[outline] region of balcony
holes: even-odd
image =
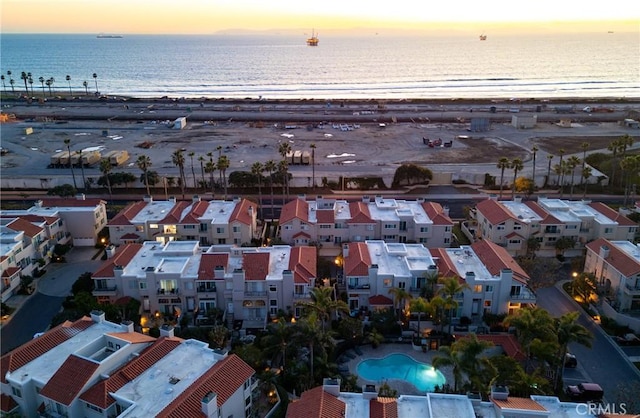
[[[258,298],[267,296],[267,291],[245,291],[244,294],[245,297],[256,297]]]
[[[535,302],[536,298],[536,295],[530,291],[526,289],[522,289],[519,293],[511,293],[510,296],[510,301],[515,302],[521,301],[528,302]]]
[[[293,295],[294,299],[309,299],[311,296],[311,294],[309,293],[294,293]]]
[[[348,287],[349,290],[368,290],[370,289],[370,285],[369,284],[353,285],[349,284]]]
[[[197,292],[200,293],[210,293],[218,291],[215,285],[211,286],[199,285],[197,288]]]
[[[94,296],[98,297],[99,296],[116,296],[117,291],[117,287],[118,286],[115,285],[111,286],[106,286],[98,287],[94,288],[93,292],[92,292]]]
[[[165,289],[161,288],[157,290],[157,294],[160,295],[179,295],[180,293],[178,288],[170,289]]]
[[[640,294],[640,285],[634,285],[630,283],[625,283],[625,289],[626,293],[637,294],[635,293]]]

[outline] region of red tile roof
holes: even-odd
[[[1,395],[0,393],[0,409],[3,413],[7,414],[12,411],[20,405],[10,396],[6,394],[2,393]]]
[[[265,280],[269,272],[269,262],[271,254],[266,252],[256,252],[254,253],[243,253],[243,260],[242,265],[245,272],[245,280]]]
[[[367,203],[362,202],[350,202],[349,204],[351,219],[347,221],[351,224],[361,223],[368,224],[375,223],[370,214],[369,208]]]
[[[59,220],[59,217],[51,216],[46,216],[31,214],[20,214],[19,217],[26,220],[30,222],[39,224],[44,223],[48,225],[52,225]],[[12,216],[7,215],[0,214],[0,218],[14,218],[17,216],[11,215]]]
[[[506,249],[487,240],[479,240],[472,244],[471,247],[490,273],[495,276],[499,275],[501,270],[506,269],[512,270],[514,279],[526,285],[530,279],[528,275],[513,258],[507,251]]]
[[[301,237],[307,238],[311,238],[312,237],[308,234],[304,232],[301,231],[295,234],[291,237],[295,239]]]
[[[383,295],[376,295],[369,297],[369,304],[371,305],[392,306],[393,306],[393,300]]]
[[[444,248],[434,248],[429,250],[436,263],[439,277],[458,277],[459,284],[463,284],[466,283],[465,279],[460,276],[457,271],[454,261],[450,258],[448,254]]]
[[[7,372],[13,372],[27,364],[86,329],[95,324],[89,317],[84,317],[72,323],[68,321],[46,332],[38,338],[33,339],[28,342],[4,355],[0,359],[0,381],[7,384],[6,377]]]
[[[370,399],[370,411],[369,418],[398,418],[398,407],[396,398],[384,397],[379,397],[376,399]]]
[[[244,383],[254,375],[255,371],[239,357],[234,354],[232,354],[227,357],[219,361],[214,365],[191,385],[157,415],[158,418],[171,417],[181,418],[186,417],[203,417],[201,401],[209,392],[217,393],[217,404],[220,408],[238,390],[244,388]]]
[[[504,205],[497,201],[493,199],[487,199],[480,202],[476,205],[476,210],[481,213],[487,219],[490,224],[494,225],[499,224],[506,221],[510,219],[516,219],[513,215]]]
[[[638,224],[625,216],[621,214],[605,204],[601,202],[590,202],[589,206],[616,222],[620,225],[629,226],[637,226]]]
[[[228,253],[205,253],[201,255],[198,271],[198,280],[214,280],[214,271],[216,267],[221,266],[226,270],[228,265],[229,255]]]
[[[288,268],[293,272],[294,278],[294,283],[299,284],[310,284],[311,280],[317,276],[317,252],[315,247],[308,247],[295,247],[291,249],[289,264]]]
[[[453,225],[454,223],[451,218],[447,215],[445,215],[443,207],[439,203],[435,202],[423,202],[421,206],[425,211],[425,212],[432,221],[434,225]]]
[[[115,402],[109,393],[115,393],[127,383],[131,381],[153,366],[157,362],[181,344],[182,340],[178,338],[161,337],[148,347],[143,350],[138,357],[125,364],[119,369],[111,374],[110,377],[97,383],[84,392],[80,397],[81,400],[101,408],[105,409]]]
[[[502,347],[505,354],[519,362],[526,360],[526,356],[517,340],[515,336],[511,334],[484,334],[482,335],[477,335],[478,340],[492,342],[494,345]]]
[[[303,392],[299,400],[294,401],[289,404],[287,409],[286,418],[344,418],[346,411],[346,404],[340,400],[335,396],[326,392],[322,386],[319,386]]]
[[[533,411],[543,411],[547,412],[546,408],[530,398],[521,398],[517,397],[509,396],[507,400],[500,400],[492,399],[493,403],[495,403],[501,410],[506,409],[524,410]]]
[[[190,205],[190,202],[184,201],[179,201],[174,204],[167,214],[162,220],[158,222],[159,224],[170,225],[175,225],[179,224],[182,218],[183,211]]]
[[[3,271],[2,272],[2,277],[5,278],[9,278],[13,276],[17,273],[21,271],[22,269],[19,267],[12,266],[7,268]]]
[[[95,278],[103,277],[108,278],[112,278],[115,276],[114,271],[115,266],[127,266],[142,247],[142,244],[136,243],[129,243],[131,244],[126,244],[118,248],[115,254],[112,258],[105,260],[99,268],[93,273],[92,277]]]
[[[200,222],[199,218],[201,218],[204,214],[208,208],[209,202],[202,201],[198,201],[193,203],[189,211],[180,222],[180,224],[199,224]]]
[[[637,274],[640,274],[640,263],[633,257],[629,255],[624,251],[620,249],[615,245],[603,238],[599,238],[585,245],[591,251],[592,251],[599,256],[601,247],[605,246],[609,248],[609,256],[604,260],[626,277],[631,277]]]
[[[40,395],[53,400],[64,405],[68,406],[72,403],[92,377],[93,377],[101,364],[71,354],[57,370],[41,390]]]
[[[564,223],[552,215],[536,202],[532,201],[526,201],[525,204],[527,206],[542,219],[540,224],[553,225],[560,225]]]
[[[138,234],[134,233],[126,233],[119,238],[122,240],[138,240],[141,238]]]
[[[344,272],[345,276],[368,276],[368,270],[372,263],[366,243],[357,242],[355,243],[348,243],[349,255],[344,258]]]
[[[317,223],[320,224],[334,224],[335,222],[335,212],[332,210],[317,210],[316,213]]]
[[[6,225],[10,229],[17,231],[23,231],[26,236],[32,238],[45,230],[41,227],[40,227],[21,217],[20,217]]]
[[[229,222],[238,222],[246,225],[250,225],[254,222],[251,214],[250,216],[250,207],[255,213],[256,209],[256,204],[246,199],[242,199],[235,207],[230,217]]]
[[[304,222],[309,222],[308,215],[309,207],[308,203],[304,200],[298,198],[286,203],[282,208],[282,209],[279,221],[281,225],[288,222],[292,221],[294,219],[299,219]]]
[[[148,202],[142,201],[132,203],[127,206],[117,214],[114,217],[109,223],[108,221],[108,226],[127,225],[131,225],[131,220],[147,206]]]

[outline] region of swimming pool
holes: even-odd
[[[419,362],[404,354],[392,354],[381,359],[370,359],[360,362],[357,367],[357,374],[364,379],[371,381],[378,382],[391,379],[398,379],[406,381],[412,384],[419,390],[425,392],[433,392],[436,385],[441,386],[446,382],[444,375],[429,364]]]

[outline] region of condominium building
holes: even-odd
[[[285,245],[266,247],[239,247],[224,245],[201,247],[198,241],[170,241],[164,244],[152,241],[147,241],[141,244],[127,244],[118,248],[92,276],[95,285],[93,293],[101,302],[113,302],[120,298],[128,296],[141,301],[144,312],[149,316],[170,315],[178,317],[188,312],[198,320],[206,320],[207,312],[215,309],[223,311],[228,322],[236,321],[244,328],[265,328],[268,316],[277,314],[280,310],[293,312],[297,301],[307,300],[316,281],[317,252],[315,247],[292,247]]]
[[[388,243],[374,240],[361,243],[350,243],[343,246],[344,272],[350,310],[356,310],[365,307],[373,309],[385,300],[387,305],[391,304],[392,297],[391,288],[407,289],[413,296],[418,296],[423,288],[428,285],[429,278],[442,277],[456,277],[461,284],[466,284],[468,288],[456,296],[458,307],[454,317],[466,316],[470,318],[480,317],[486,312],[495,314],[510,313],[527,305],[535,305],[535,295],[528,287],[529,277],[508,253],[504,248],[485,240],[478,241],[470,246],[463,246],[459,248],[441,248],[428,250],[419,244]]]
[[[323,385],[303,392],[300,398],[290,403],[287,410],[286,418],[342,417],[347,418],[369,418],[386,417],[409,418],[419,417],[424,418],[475,418],[479,417],[490,418],[516,417],[527,418],[540,417],[553,418],[557,417],[578,418],[582,417],[593,418],[615,415],[603,414],[588,408],[587,404],[561,402],[557,397],[549,396],[514,397],[509,395],[507,387],[496,387],[492,389],[489,401],[485,401],[465,395],[434,393],[427,393],[423,395],[401,395],[396,398],[378,396],[378,388],[374,385],[365,385],[362,393],[340,392],[340,379],[324,379]],[[625,416],[631,418],[631,414]]]
[[[197,240],[203,245],[228,244],[240,245],[249,243],[260,235],[257,230],[257,213],[254,203],[246,199],[203,201],[196,195],[191,201],[178,201],[174,198],[164,201],[154,201],[152,197],[146,195],[142,201],[132,203],[117,214],[108,224],[111,243],[117,245],[147,241],[156,241],[162,244],[172,240]]]
[[[64,227],[64,237],[58,235],[57,240],[60,244],[69,243],[75,246],[95,246],[99,240],[99,234],[107,224],[106,203],[103,199],[87,198],[82,193],[74,198],[55,198],[38,200],[31,208],[23,210],[0,210],[0,217],[13,217],[29,215],[45,218],[59,218],[58,227]]]
[[[418,243],[430,248],[449,246],[451,242],[453,222],[449,216],[448,209],[434,202],[427,202],[421,199],[414,201],[400,200],[378,196],[371,200],[367,195],[361,201],[351,202],[344,200],[326,199],[319,196],[314,200],[308,200],[303,196],[284,204],[280,218],[280,237],[286,243],[293,245],[308,245],[312,243],[319,243],[325,248],[334,248],[339,251],[343,242],[363,242],[367,240],[383,240],[387,242]]]
[[[235,355],[208,348],[208,344],[197,340],[176,338],[171,327],[164,327],[158,339],[134,332],[132,323],[116,324],[105,320],[103,312],[95,311],[89,316],[73,322],[67,321],[6,354],[0,359],[1,373],[2,413],[28,417],[52,416],[79,417],[207,417],[250,416],[254,397],[253,392],[257,385],[252,368]]]
[[[634,244],[628,241],[615,241],[599,238],[587,244],[587,248],[584,271],[594,274],[601,287],[608,293],[609,302],[618,312],[625,313],[631,311],[640,312],[640,244]]]
[[[586,243],[599,237],[615,240],[633,240],[638,227],[636,223],[601,202],[560,200],[540,197],[535,201],[523,201],[517,198],[512,201],[501,201],[490,199],[479,202],[474,211],[477,224],[474,238],[489,240],[503,247],[512,255],[523,255],[527,253],[529,239],[533,238],[539,243],[538,256],[553,256],[559,253],[569,257],[583,255]],[[557,243],[564,237],[576,243],[573,248],[557,249]]]

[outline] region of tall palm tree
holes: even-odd
[[[113,201],[112,190],[110,178],[110,174],[112,170],[112,168],[111,164],[109,160],[105,158],[100,161],[99,169],[105,178],[105,182],[106,182],[111,201]]]
[[[547,154],[548,164],[547,175],[545,181],[545,185],[548,185],[550,177],[552,164],[552,161],[554,157],[553,155],[549,154],[548,156]]]
[[[224,189],[224,198],[226,201],[227,197],[227,182],[226,171],[230,166],[230,162],[227,156],[226,155],[222,155],[218,158],[217,167],[221,174],[222,178],[222,182]]]
[[[585,167],[586,163],[586,155],[587,151],[590,146],[590,143],[588,142],[582,142],[580,146],[583,152],[582,161],[582,170],[580,171],[584,172]]]
[[[2,81],[3,89],[6,94],[7,91],[5,81],[5,75],[3,74],[1,75],[0,76],[0,80]]]
[[[212,160],[208,160],[204,168],[205,172],[209,174],[210,176],[210,182],[212,195],[215,196],[215,190],[214,173],[216,169],[216,165],[215,164]]]
[[[143,172],[144,181],[146,188],[147,195],[151,195],[150,191],[149,180],[149,170],[152,164],[150,157],[145,155],[141,155],[137,158],[136,163],[137,167]]]
[[[85,81],[83,81],[83,87],[84,85],[86,95],[88,95],[88,83],[85,79]]]
[[[564,148],[560,148],[558,151],[560,160],[559,161],[560,164],[562,164],[564,153],[565,155],[565,150]]]
[[[455,343],[450,346],[441,346],[438,350],[438,354],[434,356],[431,362],[433,367],[436,369],[440,369],[448,366],[452,367],[452,374],[454,378],[454,393],[458,393],[459,389],[459,384],[463,378],[462,363],[461,355],[456,344]]]
[[[274,214],[274,203],[273,174],[277,167],[275,161],[273,160],[268,160],[265,164],[264,166],[265,170],[269,173],[269,181],[271,196],[271,217],[273,220]]]
[[[45,81],[44,77],[40,76],[39,79],[38,79],[41,84],[42,88],[43,97],[45,97]]]
[[[185,198],[185,187],[186,183],[185,174],[184,168],[185,160],[183,153],[183,151],[179,149],[172,153],[172,162],[175,166],[179,168],[179,176],[180,181],[179,181],[181,189],[183,201]]]
[[[510,162],[508,158],[506,157],[501,157],[498,162],[497,165],[497,169],[498,167],[501,171],[500,184],[500,190],[499,199],[503,198],[502,197],[503,189],[503,180],[505,168],[506,169],[510,167]]]
[[[269,326],[269,334],[264,338],[266,346],[264,348],[265,354],[272,356],[272,367],[277,367],[277,365],[281,366],[283,371],[286,366],[287,348],[289,348],[289,342],[293,334],[293,330],[290,324],[285,321],[283,317],[278,322]]]
[[[280,143],[278,151],[281,156],[283,161],[286,161],[286,155],[292,151],[292,148],[289,142],[284,142]],[[285,176],[284,183],[285,181],[285,185],[287,192],[286,194],[288,198],[288,195],[289,186],[288,181],[288,176]],[[286,165],[287,170],[281,170],[286,173],[288,170],[288,161]]]
[[[588,180],[592,175],[592,168],[589,166],[585,166],[582,171],[582,175],[581,175],[584,182],[583,197],[584,200],[586,197],[587,190]]]
[[[46,80],[45,83],[49,91],[50,95],[51,97],[52,95],[52,91],[51,87],[53,83],[52,78],[50,78]]]
[[[515,327],[516,333],[516,337],[525,351],[526,363],[525,370],[529,371],[532,348],[533,341],[553,341],[555,338],[555,332],[553,319],[546,310],[538,307],[533,308],[525,308],[517,310],[516,312],[507,316],[504,321],[505,325]]]
[[[21,72],[21,77],[19,77],[23,80],[25,88],[26,94],[29,95],[28,85],[27,84],[28,80],[28,76],[26,72],[22,71],[24,72]]]
[[[33,90],[33,83],[34,81],[31,75],[31,73],[29,73],[28,82],[31,89],[31,95],[33,96],[34,91]]]
[[[318,318],[321,322],[323,332],[326,328],[326,324],[331,318],[334,313],[348,313],[349,311],[347,304],[343,301],[334,299],[334,288],[326,286],[327,287],[314,287],[310,292],[310,300],[308,301],[298,302],[298,306],[302,306],[308,309],[308,310],[316,313]]]
[[[69,89],[69,93],[71,97],[72,93],[72,92],[70,83],[71,79],[70,75],[66,75],[66,77],[65,78],[68,83]]]
[[[567,166],[571,173],[570,195],[570,200],[573,196],[574,186],[574,181],[575,171],[577,167],[581,164],[581,161],[577,156],[573,155],[567,160]]]
[[[562,161],[554,166],[554,171],[557,176],[559,178],[560,196],[558,197],[562,198],[563,197],[565,181],[565,175],[570,173],[571,169],[567,161]]]
[[[256,177],[258,188],[259,197],[258,202],[259,200],[258,207],[258,213],[260,213],[261,206],[262,200],[262,194],[261,190],[264,167],[262,163],[260,162],[255,162],[251,167],[251,173]]]
[[[517,173],[523,169],[524,165],[523,161],[519,158],[515,158],[511,161],[510,165],[510,169],[511,167],[514,171],[514,175],[512,187],[512,199],[516,198],[515,197],[516,185]]]
[[[12,93],[15,94],[15,80],[12,78],[11,77],[9,81],[12,91]]]
[[[406,307],[408,302],[413,298],[412,294],[404,288],[393,287],[387,292],[393,296],[394,306],[396,310],[397,314],[398,320],[401,320],[402,314]]]
[[[76,153],[78,157],[78,161],[81,169],[81,173],[83,181],[83,190],[85,190],[87,184],[85,176],[83,159],[82,158],[82,152],[81,150],[77,150]]]
[[[288,164],[285,160],[281,160],[278,164],[278,172],[280,179],[282,183],[282,187],[283,199],[285,196],[288,198],[287,188],[288,172]]]
[[[222,146],[220,145],[219,144],[216,148],[216,149],[218,152],[218,160],[222,155]],[[222,185],[222,173],[220,170],[219,175],[219,184]]]
[[[64,144],[66,145],[68,152],[68,161],[69,167],[70,167],[74,185],[74,190],[77,190],[77,186],[72,162],[71,161],[70,139],[66,138],[65,140],[64,138]]]
[[[451,334],[452,319],[453,315],[453,310],[458,308],[459,304],[457,300],[457,295],[470,287],[465,283],[460,283],[458,277],[442,277],[437,281],[443,286],[438,290],[438,294],[442,296],[445,302],[445,307],[448,310],[449,334]]]
[[[312,189],[315,189],[316,185],[315,178],[315,151],[316,147],[315,143],[311,143],[310,145],[311,151],[312,174]]]
[[[460,355],[460,366],[470,383],[474,391],[485,392],[491,381],[492,377],[496,375],[497,371],[491,364],[485,353],[485,351],[494,345],[491,341],[479,340],[475,333],[472,333],[455,342],[456,350]]]
[[[194,157],[195,153],[192,151],[188,153],[189,158],[190,156],[191,169],[193,181],[193,184],[194,192],[197,188],[197,184],[194,166]]]
[[[559,348],[557,362],[557,367],[555,384],[555,388],[558,389],[563,380],[564,361],[568,350],[568,345],[575,342],[590,348],[593,337],[593,334],[577,322],[579,317],[579,312],[575,311],[573,312],[568,312],[555,320],[555,332]]]
[[[98,76],[97,73],[93,73],[92,78],[93,76],[95,84],[96,92],[96,96],[99,93],[97,81]]]
[[[418,297],[410,300],[409,304],[411,312],[418,312],[418,333],[421,337],[421,317],[423,313],[432,315],[435,309],[435,307],[429,301],[422,297]]]
[[[640,165],[640,156],[636,155],[634,156],[628,156],[621,159],[620,164],[622,175],[624,178],[625,183],[624,188],[624,198],[623,207],[626,207],[628,199],[630,192],[630,179],[631,175],[638,176],[638,168]]]
[[[201,178],[203,190],[205,190],[205,184],[206,186],[205,180],[205,176],[204,163],[205,159],[201,154],[198,158],[199,164],[200,162],[201,174]]]
[[[531,150],[532,154],[532,174],[533,186],[533,190],[535,193],[536,185],[536,161],[537,153],[540,149],[538,147],[534,145]]]

